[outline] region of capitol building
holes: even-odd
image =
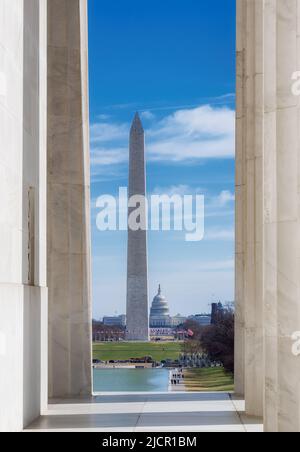
[[[172,328],[177,326],[185,322],[186,318],[181,316],[179,313],[176,317],[171,317],[170,314],[168,302],[165,296],[162,295],[161,286],[159,284],[158,294],[154,297],[150,313],[150,328]]]

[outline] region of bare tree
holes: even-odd
[[[212,361],[218,361],[222,363],[226,371],[230,372],[234,372],[234,312],[228,309],[218,313],[215,324],[202,329],[200,340],[203,351],[207,354]]]

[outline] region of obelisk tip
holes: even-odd
[[[140,116],[138,112],[136,112],[136,113],[133,120],[131,128],[131,132],[144,132],[143,126],[142,123]]]

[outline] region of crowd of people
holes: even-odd
[[[170,372],[170,383],[171,387],[179,385],[184,385],[184,374],[183,369],[177,370],[179,369],[175,369]]]

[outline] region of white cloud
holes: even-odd
[[[235,199],[235,194],[228,190],[223,190],[216,196],[206,196],[206,211],[205,213],[206,217],[211,217],[230,216],[234,216],[234,205],[233,203]]]
[[[235,213],[235,211],[233,210],[224,209],[212,210],[206,209],[205,214],[205,218],[210,218],[229,217],[234,217]]]
[[[150,158],[154,160],[166,160],[176,162],[188,160],[215,158],[230,158],[234,157],[235,125],[235,115],[234,111],[226,107],[213,107],[209,105],[205,105],[194,109],[180,110],[162,120],[153,128],[148,131],[148,149],[150,154]]]
[[[225,190],[221,192],[218,198],[218,203],[219,201],[220,206],[226,206],[228,203],[236,201],[235,200],[235,194],[230,192],[231,191]]]
[[[141,113],[141,118],[147,120],[153,120],[155,119],[155,115],[150,111],[145,111]]]
[[[233,228],[225,229],[213,228],[215,229],[210,229],[205,231],[205,235],[204,239],[206,240],[215,241],[234,241],[235,233]]]
[[[153,190],[153,194],[156,195],[165,195],[169,196],[178,195],[182,196],[186,195],[190,195],[194,193],[195,192],[190,186],[181,184],[183,185],[175,185],[167,187],[157,187]]]
[[[231,203],[235,201],[235,194],[228,190],[224,190],[220,192],[217,196],[211,196],[207,193],[207,189],[199,187],[195,187],[188,185],[182,184],[177,185],[167,186],[158,186],[153,189],[153,194],[159,195],[166,194],[170,196],[178,194],[182,196],[186,195],[190,195],[201,194],[205,196],[206,200],[206,204],[208,208],[212,208],[227,207]]]
[[[110,119],[112,117],[108,114],[99,114],[98,117],[99,120],[102,121],[106,121]]]
[[[95,167],[96,166],[107,166],[114,165],[126,162],[128,159],[128,150],[122,147],[113,149],[109,149],[102,147],[104,148],[97,148],[92,150],[91,155],[91,165]]]
[[[148,161],[161,161],[183,163],[189,163],[200,159],[223,158],[233,158],[235,145],[235,114],[233,110],[227,107],[214,107],[209,104],[195,108],[178,110],[174,113],[165,117],[159,121],[155,121],[155,116],[149,111],[142,112],[142,116],[152,120],[152,125],[146,132],[147,151]],[[92,165],[99,166],[117,165],[128,160],[128,146],[130,123],[116,123],[106,120],[91,125]],[[221,202],[226,203],[230,201],[229,192],[223,192]]]
[[[158,125],[157,129],[151,132],[152,135],[159,135],[170,136],[183,134],[188,136],[205,135],[212,137],[226,135],[231,136],[234,131],[234,124],[235,116],[234,111],[226,107],[213,107],[209,105],[205,105],[193,109],[179,110],[162,120]]]
[[[129,125],[124,123],[125,124],[116,124],[105,122],[99,122],[101,123],[92,124],[90,128],[91,142],[92,144],[99,143],[110,142],[112,143],[119,140],[124,140],[128,138],[129,130]]]
[[[234,140],[227,138],[210,140],[208,139],[196,139],[192,137],[175,136],[171,139],[158,141],[149,144],[148,148],[150,153],[150,159],[154,161],[165,161],[176,162],[193,161],[202,159],[219,158],[229,158],[234,156],[233,150]]]

